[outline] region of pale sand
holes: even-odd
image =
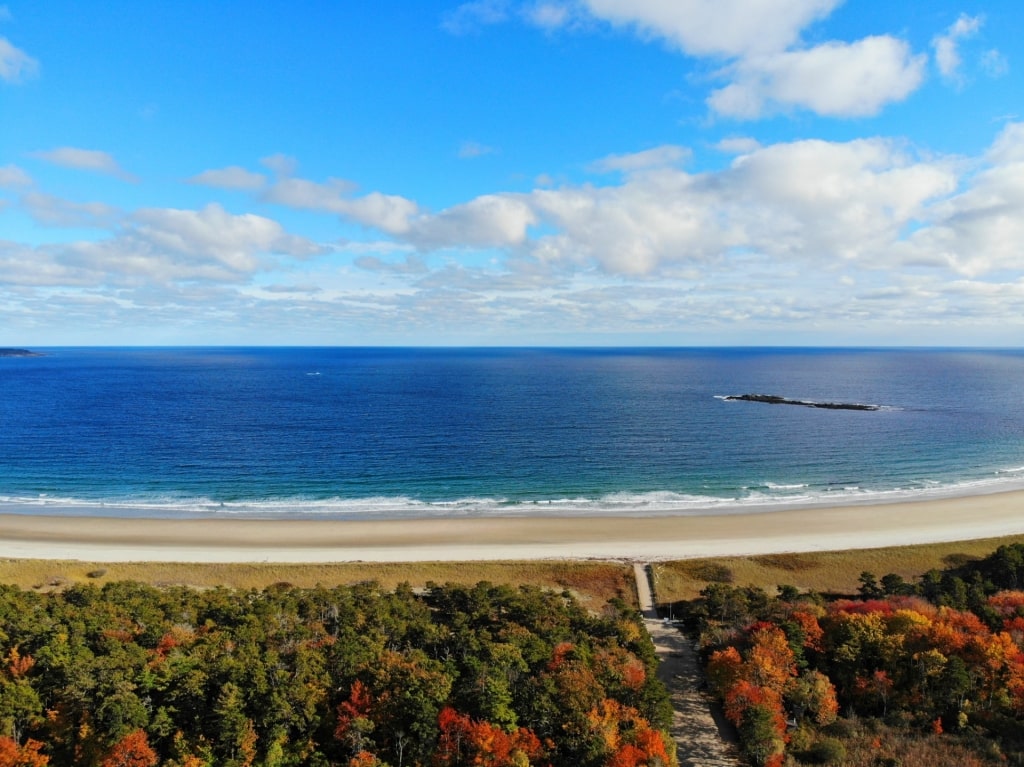
[[[771,512],[693,516],[628,517],[414,519],[387,521],[207,519],[158,520],[129,518],[0,514],[0,558],[76,559],[94,562],[160,561],[171,562],[385,562],[556,559],[606,559],[651,561],[720,556],[866,548],[976,539],[1024,533],[1024,490],[986,495],[880,505],[795,509]]]

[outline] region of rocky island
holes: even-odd
[[[742,395],[730,395],[722,398],[727,401],[740,401],[759,402],[769,404],[794,405],[815,408],[838,410],[875,411],[881,408],[877,405],[854,403],[817,402],[811,401],[791,399],[775,395],[759,394],[744,394]]]
[[[0,348],[0,357],[32,357],[43,356],[42,354],[28,350],[15,348]]]

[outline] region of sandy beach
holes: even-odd
[[[754,513],[694,516],[627,517],[413,519],[388,521],[208,519],[166,519],[0,514],[0,556],[10,558],[65,559],[104,562],[160,561],[171,562],[396,562],[564,559],[609,559],[656,561],[702,557],[867,548],[983,538],[1024,533],[1024,490],[993,494],[891,504],[799,509]]]

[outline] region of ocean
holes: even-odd
[[[1024,487],[1024,350],[740,348],[712,349],[559,349],[303,348],[48,348],[37,357],[0,357],[0,510],[10,513],[117,515],[156,517],[207,516],[374,518],[486,515],[630,515],[737,513],[807,505],[839,505],[986,492]],[[752,392],[802,401],[873,405],[873,410],[830,409],[724,399]]]

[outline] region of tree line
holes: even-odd
[[[528,767],[657,767],[674,763],[665,732],[672,715],[665,690],[655,678],[656,656],[635,612],[619,600],[608,604],[600,616],[587,611],[570,595],[527,587],[434,585],[417,594],[406,586],[387,592],[374,583],[305,589],[283,584],[263,590],[157,588],[131,582],[77,585],[48,595],[0,585],[0,766],[65,765],[155,767],[334,765],[353,767]]]
[[[845,597],[806,593],[781,585],[776,596],[759,589],[711,583],[695,601],[679,606],[687,626],[701,642],[710,691],[720,699],[725,716],[736,726],[744,753],[754,765],[821,764],[911,766],[1024,764],[1024,570],[1024,544],[1004,546],[983,559],[927,573],[914,583],[891,573],[879,579],[871,572],[861,573],[859,593]]]

